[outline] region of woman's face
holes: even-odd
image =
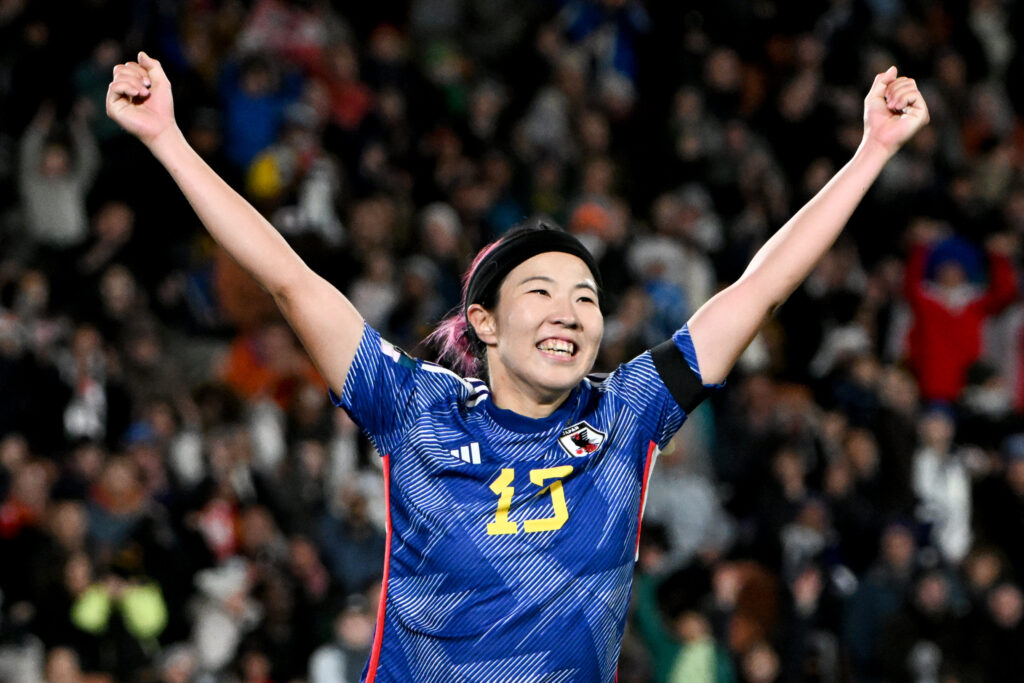
[[[533,257],[520,264],[508,274],[500,285],[497,304],[492,311],[478,310],[479,322],[471,317],[478,335],[487,345],[487,359],[491,389],[500,397],[503,390],[509,389],[538,404],[558,403],[593,367],[603,334],[603,317],[599,307],[595,281],[587,265],[578,257],[560,252],[548,252]]]

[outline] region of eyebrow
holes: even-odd
[[[520,286],[534,280],[539,280],[545,282],[554,284],[555,280],[548,276],[535,275],[525,278],[517,284]],[[588,289],[597,294],[597,291],[595,286],[589,282],[585,281],[576,284],[573,289],[580,288]]]

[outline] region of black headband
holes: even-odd
[[[464,306],[466,311],[472,303],[484,303],[498,287],[506,275],[517,266],[532,257],[542,253],[553,252],[562,252],[577,256],[586,264],[594,278],[600,293],[602,285],[601,276],[596,262],[591,254],[576,237],[562,230],[543,223],[538,223],[537,227],[514,232],[499,242],[477,267],[471,275]]]

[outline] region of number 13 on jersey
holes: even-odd
[[[568,519],[568,510],[561,480],[573,471],[573,465],[565,465],[556,467],[534,469],[530,470],[530,483],[543,488],[535,495],[540,496],[546,492],[550,494],[554,513],[551,517],[523,520],[523,530],[528,533],[559,530]],[[500,475],[489,487],[499,498],[494,521],[487,524],[487,535],[498,535],[515,534],[519,532],[518,522],[509,520],[509,513],[515,490],[514,486],[515,472],[513,468],[503,468]],[[545,486],[545,482],[553,480]]]

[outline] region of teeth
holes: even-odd
[[[548,339],[537,346],[541,349],[548,352],[559,353],[563,353],[570,356],[574,351],[574,344],[568,341],[553,339]]]

